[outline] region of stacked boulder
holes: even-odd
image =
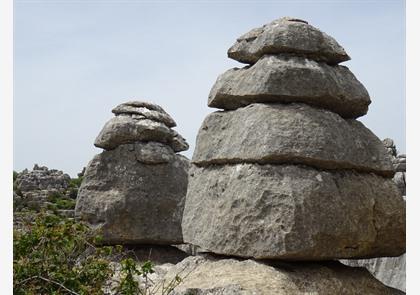
[[[218,254],[247,258],[298,261],[316,261],[349,258],[363,258],[402,255],[405,251],[405,203],[392,179],[394,171],[390,156],[381,141],[356,118],[367,113],[370,98],[365,88],[347,68],[337,64],[350,59],[343,48],[332,38],[300,19],[282,18],[241,36],[228,52],[229,57],[250,64],[240,69],[234,68],[219,76],[209,95],[208,105],[223,109],[207,116],[200,128],[190,170],[188,189],[182,223],[184,240],[206,251]]]
[[[131,101],[119,105],[111,111],[117,116],[107,122],[95,141],[95,145],[105,150],[93,158],[86,168],[83,181],[79,190],[76,206],[76,217],[85,221],[98,230],[102,236],[104,244],[175,244],[182,243],[181,221],[187,187],[189,160],[177,152],[188,150],[188,145],[184,138],[171,128],[176,126],[175,121],[159,106],[152,103],[140,101]]]

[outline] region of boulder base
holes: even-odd
[[[209,257],[196,256],[187,258],[174,266],[166,269],[166,273],[163,277],[168,283],[176,276],[185,277],[179,286],[175,288],[174,295],[251,295],[259,294],[270,295],[292,294],[353,295],[367,294],[374,295],[405,294],[401,291],[387,287],[378,281],[363,268],[358,269],[345,266],[337,262],[316,263],[283,263],[271,264],[249,260],[224,259]]]
[[[323,169],[352,169],[363,172],[373,172],[384,176],[391,177],[395,174],[390,157],[381,141],[367,128],[361,122],[350,119],[346,120],[334,113],[325,110],[313,108],[304,104],[267,104],[257,103],[234,111],[216,112],[208,115],[202,124],[197,137],[196,146],[193,157],[193,162],[200,166],[206,166],[212,164],[246,163],[275,164],[289,163],[304,164]]]
[[[175,244],[182,243],[181,221],[187,186],[187,174],[189,162],[185,157],[175,154],[171,148],[159,143],[150,142],[121,145],[113,150],[96,155],[87,167],[82,184],[79,191],[76,207],[76,217],[80,218],[99,230],[105,244]]]
[[[305,260],[322,260],[348,258],[363,258],[389,256],[399,256],[405,252],[405,204],[392,180],[372,174],[360,174],[352,172],[328,172],[297,165],[275,165],[238,164],[232,165],[203,167],[191,166],[188,189],[182,223],[183,236],[186,243],[190,243],[217,254],[264,259]]]

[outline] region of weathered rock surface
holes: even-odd
[[[361,258],[402,255],[405,251],[405,204],[392,180],[371,174],[362,174],[351,172],[329,172],[296,165],[272,165],[239,164],[220,166],[216,165],[202,168],[192,165],[182,223],[182,228],[185,242],[190,243],[217,254],[252,257],[260,259],[317,260],[348,258]]]
[[[313,294],[334,295],[338,294],[349,295],[370,294],[368,295],[403,294],[405,293],[385,286],[374,278],[366,270],[348,267],[336,262],[316,263],[284,263],[270,264],[251,260],[221,259],[209,257],[198,256],[189,257],[172,267],[165,265],[163,278],[168,282],[177,275],[185,277],[182,282],[174,291],[174,295],[247,295],[262,294],[266,295],[293,294]]]
[[[375,276],[375,278],[382,282],[384,284],[391,287],[401,290],[405,292],[406,288],[406,254],[398,257],[388,257],[371,259],[355,260],[341,260],[340,262],[350,266],[357,267],[364,267]]]
[[[228,50],[228,56],[240,62],[252,64],[266,54],[272,54],[293,53],[305,56],[312,59],[326,62],[330,64],[337,64],[344,61],[350,60],[350,58],[342,47],[338,44],[336,40],[314,27],[310,25],[305,21],[293,18],[287,18],[278,19],[261,27],[253,29],[239,38],[235,44]]]
[[[129,102],[123,103],[114,108],[112,112],[117,115],[121,114],[138,115],[133,117],[148,119],[163,123],[169,127],[175,127],[176,125],[175,121],[171,117],[168,113],[167,113],[159,106],[155,104],[149,102],[137,101],[131,101]]]
[[[253,104],[235,111],[217,112],[208,115],[200,128],[193,157],[193,163],[202,166],[214,164],[244,163],[277,164],[287,163],[304,164],[323,169],[353,169],[363,172],[372,172],[389,177],[393,176],[394,172],[390,157],[381,141],[367,128],[360,122],[352,119],[346,120],[334,113],[325,110],[313,108],[304,104]]]
[[[172,130],[163,123],[148,119],[136,119],[130,116],[124,115],[119,115],[109,120],[105,125],[96,139],[94,145],[101,148],[108,150],[116,149],[119,145],[141,141],[145,142],[150,141],[155,141],[170,145],[176,153],[177,152],[189,149],[186,142],[176,131]]]
[[[360,83],[347,67],[341,66],[330,66],[324,63],[320,63],[301,57],[268,55],[260,59],[257,63],[250,67],[238,68],[231,69],[219,76],[209,95],[208,103],[210,107],[225,109],[235,109],[256,102],[301,102],[315,106],[325,108],[335,112],[346,118],[355,118],[366,114],[371,101],[368,93],[364,86]]]
[[[183,156],[174,153],[172,149],[160,143],[154,142],[121,145],[112,150],[96,155],[87,167],[82,184],[79,191],[76,207],[76,216],[86,221],[102,233],[104,244],[175,244],[183,242],[181,227],[181,221],[187,187],[187,174],[189,163],[188,159]]]

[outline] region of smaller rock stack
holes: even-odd
[[[86,221],[102,233],[104,244],[177,244],[183,242],[181,227],[181,220],[187,186],[187,171],[190,163],[187,158],[176,153],[188,149],[188,145],[183,137],[171,128],[176,126],[174,120],[158,105],[142,101],[131,101],[119,105],[111,111],[117,116],[107,122],[95,141],[95,146],[105,149],[102,153],[95,156],[87,166],[79,192],[76,205],[76,216]]]
[[[207,116],[200,128],[193,157],[182,224],[185,241],[217,254],[264,259],[315,261],[335,259],[398,256],[405,252],[405,204],[392,180],[394,169],[386,148],[378,138],[356,118],[366,114],[370,100],[368,93],[348,68],[337,63],[350,59],[343,48],[331,37],[301,20],[290,18],[282,18],[241,36],[228,52],[229,57],[250,64],[242,68],[231,69],[219,76],[209,95],[208,106],[224,109]]]

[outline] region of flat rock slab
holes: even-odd
[[[322,61],[332,64],[337,64],[344,61],[350,60],[350,58],[342,47],[338,44],[336,40],[304,21],[298,19],[285,17],[278,19],[261,27],[253,29],[239,38],[235,44],[228,50],[228,56],[240,62],[252,64],[266,54],[273,54],[292,53],[302,55],[315,60]]]
[[[171,129],[163,123],[148,119],[136,119],[126,115],[119,115],[109,120],[105,125],[95,140],[94,146],[109,150],[114,149],[120,145],[142,141],[144,142],[151,141],[159,142],[170,145],[175,152],[187,150],[189,146],[183,138],[175,131]]]
[[[345,295],[358,295],[362,294],[379,295],[404,294],[403,292],[385,286],[377,280],[364,269],[357,269],[345,266],[337,262],[315,263],[283,263],[271,264],[249,260],[224,259],[208,257],[197,256],[189,257],[172,267],[167,268],[164,278],[168,282],[176,276],[185,277],[179,286],[173,291],[174,295],[249,295],[261,294],[268,295],[291,294],[296,295],[300,294]]]
[[[365,115],[371,102],[368,92],[346,66],[330,66],[324,63],[320,63],[301,57],[268,55],[260,59],[257,63],[250,67],[238,68],[231,69],[219,76],[209,95],[208,105],[212,107],[232,110],[256,102],[301,102],[331,110],[346,118],[354,118]]]
[[[361,122],[351,119],[346,120],[334,113],[326,110],[313,108],[304,104],[253,104],[234,111],[216,112],[209,114],[203,122],[198,134],[192,163],[202,166],[217,164],[248,163],[273,164],[291,163],[304,164],[323,169],[352,169],[363,172],[372,172],[389,177],[395,174],[390,157],[381,141],[367,128]]]
[[[321,260],[351,258],[365,258],[389,256],[399,256],[405,252],[405,203],[392,180],[372,174],[361,174],[353,172],[329,172],[296,165],[275,165],[238,164],[232,165],[201,167],[191,166],[188,189],[182,223],[184,241],[217,254],[263,259],[304,260]]]
[[[103,237],[103,244],[178,244],[183,242],[181,227],[181,221],[187,187],[189,162],[187,158],[174,153],[171,149],[162,144],[156,143],[138,143],[122,145],[113,150],[103,152],[95,156],[88,165],[78,195],[76,206],[76,217],[88,222],[92,227],[96,228]]]

